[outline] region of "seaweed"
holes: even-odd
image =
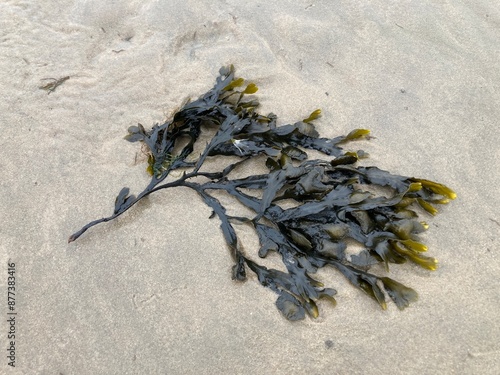
[[[39,90],[40,89],[47,91],[47,95],[55,91],[57,87],[61,85],[70,78],[70,76],[66,76],[58,79],[54,78],[45,78],[41,80],[48,80],[52,81],[41,86],[39,86]]]
[[[129,188],[123,188],[116,197],[113,215],[89,223],[68,238],[73,242],[91,227],[117,218],[151,193],[167,188],[182,187],[193,189],[218,217],[223,235],[234,261],[232,279],[244,281],[248,271],[254,272],[260,284],[278,293],[277,308],[289,320],[303,319],[306,313],[315,319],[319,314],[317,300],[326,299],[335,304],[336,289],[326,287],[314,275],[318,269],[329,266],[339,271],[353,285],[365,293],[383,308],[387,308],[387,296],[401,310],[418,299],[415,291],[388,277],[381,277],[369,272],[372,266],[379,264],[388,271],[390,265],[411,262],[429,270],[437,269],[437,259],[423,255],[428,250],[418,236],[429,226],[418,218],[422,209],[432,215],[436,214],[438,206],[456,198],[456,194],[444,185],[424,179],[395,175],[374,166],[360,166],[357,161],[368,156],[362,151],[344,151],[343,146],[350,142],[370,137],[367,129],[357,129],[344,136],[333,138],[322,138],[311,123],[320,116],[321,110],[315,110],[306,118],[293,124],[277,126],[277,118],[274,114],[262,115],[257,112],[258,102],[254,95],[258,86],[235,77],[234,67],[222,67],[213,88],[196,100],[183,105],[170,120],[147,131],[141,124],[129,127],[126,141],[144,143],[148,153],[148,165],[151,181],[138,196],[130,195]],[[283,261],[283,271],[266,268],[244,251],[234,227],[239,222],[253,227],[260,241],[258,258],[264,258],[271,252],[276,253]],[[252,211],[252,217],[229,215],[213,191],[225,192]],[[264,162],[269,172],[237,178],[231,173],[249,163]],[[205,171],[202,167],[208,158],[231,159],[220,172]],[[214,134],[193,162],[195,146],[200,142],[202,134]],[[357,254],[348,255],[347,248],[353,242],[364,248]],[[315,150],[325,155],[325,159],[309,159],[307,150]],[[182,170],[180,177],[167,179],[175,170]]]

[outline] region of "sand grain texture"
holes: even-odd
[[[19,308],[16,369],[7,368],[5,355],[1,355],[0,373],[37,374],[418,374],[500,374],[499,198],[500,10],[492,1],[372,1],[366,6],[347,1],[280,1],[276,5],[263,1],[187,1],[9,0],[0,2],[0,213],[0,291],[6,291],[7,260],[16,261]],[[321,134],[333,137],[357,128],[369,128],[376,138],[359,146],[371,154],[371,163],[396,173],[437,180],[457,191],[458,199],[432,220],[424,239],[442,267],[432,273],[411,266],[393,267],[390,276],[418,290],[421,300],[402,313],[392,304],[386,312],[348,284],[332,269],[320,274],[321,279],[339,291],[337,308],[320,303],[320,319],[291,323],[282,318],[274,306],[275,295],[252,279],[241,285],[230,280],[231,262],[216,220],[207,220],[211,212],[191,190],[166,190],[144,202],[116,221],[92,228],[76,242],[68,245],[67,237],[91,220],[111,214],[115,196],[124,185],[139,193],[148,181],[144,165],[134,161],[140,150],[122,139],[128,127],[139,122],[148,127],[167,118],[188,97],[197,97],[211,87],[220,66],[233,63],[239,75],[257,83],[263,112],[274,111],[284,123],[300,120],[319,107],[324,115],[316,124]],[[0,348],[7,348],[6,298],[1,304]],[[66,75],[71,77],[50,94],[38,87]]]

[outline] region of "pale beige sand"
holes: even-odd
[[[199,1],[5,0],[0,3],[0,213],[1,312],[0,373],[51,374],[500,374],[499,190],[500,48],[500,10],[494,0],[421,2],[392,0],[352,1],[267,1]],[[148,181],[144,164],[133,165],[138,147],[122,140],[127,128],[139,122],[147,126],[164,119],[189,96],[196,97],[210,88],[221,65],[234,64],[239,74],[258,83],[263,112],[274,111],[284,123],[301,119],[318,107],[325,114],[317,123],[321,134],[334,137],[360,127],[371,129],[376,139],[359,145],[371,154],[371,163],[394,172],[437,180],[457,190],[458,198],[431,222],[424,239],[442,266],[434,273],[408,266],[393,268],[390,275],[419,291],[421,300],[402,313],[392,303],[385,312],[331,269],[319,277],[339,291],[337,308],[320,303],[320,319],[291,323],[282,318],[274,306],[276,296],[252,279],[241,285],[230,280],[231,262],[216,220],[208,220],[210,211],[192,191],[179,190],[163,191],[115,222],[93,228],[75,243],[67,245],[67,237],[89,221],[110,214],[116,194],[124,185],[139,193]],[[17,372],[7,367],[6,279],[8,258],[17,264]],[[49,95],[38,88],[46,77],[72,77]]]

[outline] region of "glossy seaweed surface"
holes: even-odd
[[[92,226],[115,219],[149,194],[166,188],[185,187],[194,189],[220,220],[223,235],[234,259],[232,278],[241,281],[246,279],[248,270],[255,273],[259,282],[278,294],[276,307],[288,320],[300,320],[307,314],[314,318],[319,314],[316,302],[324,298],[335,304],[336,289],[326,287],[313,276],[319,268],[330,266],[338,270],[351,284],[360,289],[385,309],[388,296],[401,310],[417,299],[416,291],[388,277],[381,277],[368,272],[371,266],[380,263],[388,270],[390,264],[400,264],[410,261],[429,270],[436,270],[437,259],[424,255],[428,248],[417,237],[429,226],[420,220],[416,210],[422,209],[434,216],[437,212],[436,205],[443,204],[456,197],[455,193],[444,185],[423,179],[395,175],[373,166],[365,167],[356,165],[359,159],[367,156],[363,151],[345,152],[340,146],[356,139],[369,137],[369,130],[357,129],[344,136],[333,138],[322,138],[311,123],[321,114],[319,110],[312,112],[310,116],[293,124],[277,126],[275,114],[262,115],[257,112],[258,102],[253,95],[257,90],[255,83],[245,84],[243,78],[236,78],[233,66],[221,69],[214,87],[200,98],[184,105],[171,120],[148,131],[141,125],[130,127],[126,139],[131,142],[141,142],[147,147],[148,169],[152,180],[138,196],[131,195],[128,188],[123,188],[116,198],[114,211],[111,216],[90,222],[68,239],[73,242]],[[243,251],[233,225],[242,223],[254,227],[260,242],[258,256],[263,259],[271,252],[277,253],[283,262],[283,270],[269,269],[258,263]],[[223,191],[254,212],[251,217],[229,215],[219,200],[214,197],[214,191]],[[264,160],[268,173],[232,178],[232,172],[246,163],[254,163]],[[194,148],[201,135],[210,131],[214,134],[198,157],[193,161]],[[204,161],[214,157],[220,158],[221,172],[203,172]],[[307,149],[318,151],[325,155],[325,160],[308,159]],[[355,255],[347,253],[347,247],[354,242],[363,248]],[[177,179],[167,178],[172,171],[181,169],[183,173]],[[228,158],[234,162],[223,164]]]

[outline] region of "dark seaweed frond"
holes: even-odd
[[[138,196],[130,195],[128,188],[122,188],[116,199],[112,216],[89,223],[68,239],[73,242],[92,226],[118,217],[147,195],[162,189],[182,186],[194,189],[220,220],[223,235],[235,262],[232,273],[234,280],[246,280],[248,269],[256,274],[258,281],[278,294],[276,306],[288,320],[300,320],[307,314],[315,319],[319,314],[317,300],[324,298],[335,304],[336,290],[326,287],[312,276],[320,267],[331,266],[385,309],[387,295],[401,310],[418,298],[415,291],[387,277],[380,277],[368,272],[370,267],[380,263],[388,270],[390,264],[401,264],[410,261],[429,270],[437,269],[437,259],[423,255],[427,248],[418,237],[429,226],[418,218],[417,209],[421,208],[434,215],[437,211],[436,206],[456,198],[456,194],[444,185],[423,179],[395,175],[375,167],[356,166],[357,161],[367,156],[363,151],[345,152],[341,146],[357,139],[370,137],[367,129],[357,129],[344,136],[333,138],[321,138],[312,123],[320,114],[321,110],[315,110],[306,118],[293,124],[277,126],[275,114],[262,115],[257,112],[258,100],[249,96],[257,91],[257,86],[235,77],[233,66],[221,69],[214,87],[198,99],[183,106],[170,121],[146,131],[142,125],[130,127],[126,139],[131,142],[142,142],[148,150],[148,172],[152,175],[150,184]],[[281,257],[285,271],[266,268],[250,258],[242,249],[233,225],[234,221],[250,223],[257,233],[260,243],[258,256],[263,259],[272,251]],[[224,191],[255,213],[251,217],[229,216],[221,202],[211,194],[212,190]],[[269,173],[231,179],[231,172],[244,164],[262,160],[256,155],[264,155]],[[240,161],[222,167],[221,172],[205,172],[200,170],[208,157],[240,156]],[[188,161],[201,134],[208,129],[217,129],[197,160]],[[308,160],[307,149],[318,150],[330,158],[324,160]],[[348,256],[346,250],[349,242],[355,242],[364,248],[359,254]],[[176,180],[164,182],[172,170],[183,169],[184,173]],[[260,198],[248,194],[245,189],[261,191]],[[374,192],[374,186],[385,190],[383,195]],[[285,199],[293,205],[279,205]],[[203,176],[203,183],[193,178]]]

